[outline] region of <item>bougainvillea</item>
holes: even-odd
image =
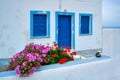
[[[73,55],[76,55],[76,52],[72,52],[70,47],[65,49],[66,48],[58,48],[58,46],[56,42],[54,42],[52,46],[47,45],[47,46],[41,44],[37,44],[31,43],[25,46],[25,48],[21,51],[17,53],[14,55],[13,56],[11,59],[11,61],[8,69],[11,70],[15,70],[16,74],[22,77],[26,77],[31,75],[35,71],[41,66],[45,65],[58,63],[63,64],[68,61],[73,60]]]

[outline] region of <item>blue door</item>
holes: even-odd
[[[58,47],[65,47],[68,48],[66,47],[71,47],[71,15],[58,15]]]

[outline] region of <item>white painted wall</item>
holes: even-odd
[[[56,69],[52,70],[48,70],[34,73],[32,76],[25,78],[20,78],[17,76],[1,77],[0,80],[120,80],[120,61],[119,63],[120,59],[120,39],[119,35],[120,33],[120,29],[104,29],[103,32],[103,53],[107,55],[110,55],[112,59],[103,61],[88,63],[72,66],[69,67]]]
[[[95,69],[95,67],[102,67],[104,66],[100,64],[104,64],[107,68],[107,63],[108,65],[110,61],[99,61],[101,62],[97,62],[82,64],[73,66],[61,68],[56,69],[52,69],[44,71],[39,72],[35,72],[32,76],[24,78],[21,78],[15,75],[14,76],[2,77],[1,76],[0,80],[112,80],[110,79],[105,75],[104,70],[99,69]],[[98,76],[99,74],[101,76]],[[97,73],[98,75],[96,75]],[[104,78],[103,76],[104,74]]]
[[[105,80],[120,80],[120,76],[119,78],[120,74],[120,62],[119,64],[120,58],[120,29],[119,28],[117,29],[109,28],[107,29],[103,29],[103,53],[107,55],[111,56],[111,60],[109,64],[108,64],[106,68],[104,68],[104,73],[106,73],[106,76],[110,78]]]
[[[50,0],[52,1],[46,0],[0,0],[0,58],[8,58],[10,57],[17,52],[23,49],[25,45],[31,42],[47,44],[45,43],[53,43],[51,42],[55,41],[55,11],[64,11],[65,9],[69,12],[75,12],[75,44],[76,50],[81,50],[90,49],[101,48],[102,41],[101,38],[102,37],[101,33],[102,23],[101,25],[102,6],[102,1],[100,0],[61,0],[61,10],[59,10],[59,0]],[[30,39],[30,10],[35,10],[50,11],[51,15],[50,24],[50,38],[44,38],[34,39]],[[93,35],[87,36],[79,36],[79,22],[78,24],[79,18],[79,13],[92,13],[93,15]]]
[[[81,0],[83,1],[79,0],[63,0],[63,5],[65,6],[61,7],[64,9],[62,10],[67,9],[69,11],[71,11],[76,12],[75,21],[75,32],[76,30],[75,35],[75,40],[76,50],[81,50],[90,49],[101,48],[102,41],[101,36],[102,38],[102,1],[100,0]],[[79,36],[79,24],[78,26],[79,22],[79,16],[78,14],[81,13],[92,13],[93,15],[93,35],[83,36]]]
[[[50,1],[46,0],[0,0],[0,58],[3,58],[10,57],[16,52],[23,49],[25,44],[33,41],[39,43],[46,43],[55,40],[54,32],[55,30],[55,23],[54,11],[57,11],[58,9],[58,0],[54,0]],[[0,78],[0,80],[35,80],[39,80],[41,79],[48,80],[52,79],[53,80],[120,80],[120,62],[119,64],[120,58],[120,39],[119,35],[120,33],[120,29],[118,30],[119,29],[112,30],[114,29],[104,29],[103,32],[103,54],[106,54],[111,56],[111,60],[109,61],[105,61],[92,63],[88,64],[84,64],[71,68],[71,67],[64,69],[59,69],[51,71],[42,72],[40,73],[36,73],[32,76],[27,78],[18,78],[17,76],[7,77],[3,79],[4,78]],[[30,17],[29,12],[31,9],[40,10],[50,10],[51,12],[51,38],[49,39],[38,39],[33,40],[29,38],[29,27],[30,29],[29,21]],[[77,2],[70,2],[72,1],[70,0],[64,0],[65,2],[68,1],[66,7],[63,7],[63,3],[62,6],[62,11],[65,9],[63,8],[72,7],[67,9],[69,11],[76,11],[76,36],[78,36],[78,20],[77,13],[80,12],[93,12],[96,16],[98,15],[94,13],[99,13],[100,15],[100,12],[97,12],[97,9],[93,9],[101,5],[99,4],[97,4],[98,2],[100,3],[102,1],[100,0],[73,0]],[[88,48],[89,45],[84,42],[87,42],[85,39],[87,37],[86,36],[82,36],[77,39],[76,41],[76,45],[81,47],[79,48],[81,49]],[[106,20],[112,20],[106,24],[108,27],[111,22],[113,23],[112,27],[114,27],[115,23],[112,22],[116,20],[118,21],[120,20],[114,19],[110,19],[105,16],[106,18]],[[98,21],[94,25],[94,27],[100,25]],[[86,9],[85,6],[89,6],[88,9],[88,11],[84,10]],[[84,38],[85,41],[84,40],[81,44],[82,39],[80,39],[83,37]],[[96,47],[97,44],[96,44],[92,47],[90,48]],[[111,11],[115,9],[109,9]],[[89,43],[90,45],[91,43],[91,39]],[[79,42],[79,45],[77,45],[77,42]],[[81,2],[82,5],[79,5]],[[92,37],[93,36],[88,36],[88,37]],[[75,8],[72,6],[76,6]],[[38,79],[38,75],[39,75],[39,79]],[[89,3],[85,2],[88,1]],[[108,0],[109,3],[110,0]],[[76,5],[72,5],[75,4],[76,3]],[[100,19],[102,18],[100,17],[99,17]],[[96,32],[95,32],[96,34],[98,33]],[[89,38],[87,38],[88,41]],[[82,3],[84,3],[84,6],[83,4]],[[54,7],[49,7],[52,6]],[[79,6],[81,7],[76,7]],[[107,15],[109,14],[108,12]],[[94,38],[93,41],[94,43]],[[118,1],[120,0],[116,0]],[[64,76],[63,74],[64,72]],[[58,78],[59,75],[59,79]]]

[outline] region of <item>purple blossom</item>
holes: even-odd
[[[20,54],[20,52],[16,53],[13,57],[17,58]]]
[[[35,44],[35,48],[38,49],[39,49],[40,46],[37,44]]]
[[[50,51],[50,47],[47,46],[46,48],[42,49],[42,53],[48,53]]]
[[[45,57],[48,55],[45,53],[43,53],[42,56]]]
[[[33,72],[38,69],[36,67],[32,67],[32,72]]]
[[[47,53],[49,51],[47,49],[43,49],[42,52],[43,53]]]
[[[26,56],[30,62],[33,61],[37,60],[36,59],[36,56],[35,56],[30,53],[26,54]]]
[[[24,68],[27,64],[27,62],[23,62],[23,63]]]
[[[47,54],[51,49],[51,47],[50,46],[46,46],[41,44],[37,44],[31,43],[27,45],[26,45],[24,49],[21,51],[15,54],[11,59],[12,62],[16,62],[17,66],[16,65],[15,70],[18,75],[26,77],[32,74],[35,70],[39,68],[41,64],[38,64],[44,62],[44,60],[47,64],[48,63],[48,59],[45,59],[47,55]],[[26,70],[28,67],[27,66],[31,67],[30,68],[29,70],[25,71],[25,73],[21,73],[22,69]],[[38,65],[34,65],[34,60],[36,62],[37,60]],[[24,61],[19,61],[19,59],[22,59]]]
[[[20,75],[20,65],[17,65],[15,68],[16,74],[19,75]]]
[[[50,51],[51,49],[51,47],[49,46],[47,46],[47,50]]]
[[[17,59],[13,57],[12,59],[11,57],[11,61],[15,62],[16,60]]]
[[[19,52],[15,54],[11,59],[11,61],[15,62],[21,53]]]
[[[24,49],[25,50],[27,50],[29,46],[30,45],[26,45]]]
[[[38,57],[38,61],[43,62],[43,59],[40,57]]]
[[[37,53],[35,53],[36,58],[37,57],[42,56]]]
[[[45,48],[45,46],[41,44],[40,43],[41,47],[41,48]]]
[[[35,47],[33,46],[31,46],[31,50],[35,50]]]
[[[28,45],[33,46],[34,46],[34,43],[31,43]]]

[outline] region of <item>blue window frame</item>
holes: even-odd
[[[48,11],[30,11],[30,37],[33,38],[39,38],[50,37],[50,12]]]
[[[92,16],[93,18],[92,14],[80,13],[79,16],[79,35],[92,35]]]

